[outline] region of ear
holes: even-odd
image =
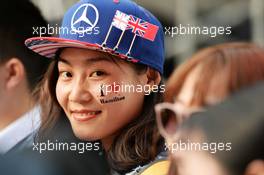
[[[159,72],[153,69],[148,67],[146,74],[147,76],[147,84],[151,86],[155,85],[159,85],[160,81],[161,81],[161,77]]]
[[[6,82],[6,88],[9,89],[14,89],[12,88],[16,87],[24,80],[25,76],[25,71],[24,67],[22,63],[19,59],[15,58],[13,58],[6,62],[4,68],[5,66],[6,76],[5,78]]]

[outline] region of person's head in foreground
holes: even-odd
[[[167,83],[166,95],[166,101],[167,101],[172,103],[161,103],[156,106],[158,125],[161,133],[165,138],[167,142],[167,146],[170,147],[172,143],[176,142],[178,137],[177,128],[184,119],[195,113],[204,111],[206,107],[218,104],[237,91],[242,88],[254,85],[256,83],[264,80],[264,50],[256,45],[248,43],[227,43],[206,48],[197,53],[177,68],[173,74],[169,79]]]
[[[48,60],[39,59],[39,55],[33,54],[24,46],[24,41],[26,38],[34,36],[32,33],[32,25],[45,26],[46,23],[39,11],[32,3],[25,1],[15,1],[13,2],[2,2],[0,13],[1,24],[0,29],[0,40],[1,38],[0,47],[0,93],[1,97],[0,104],[0,131],[5,126],[9,124],[17,118],[17,116],[21,116],[24,112],[30,109],[29,100],[31,97],[30,93],[31,93],[37,83],[40,79],[48,65]],[[14,9],[14,5],[19,5],[21,8],[13,12],[11,16],[8,18],[4,15]]]
[[[13,1],[5,1],[1,2],[0,11],[0,18],[1,22],[0,29],[0,105],[0,153],[6,153],[12,150],[28,136],[34,130],[38,127],[37,116],[30,115],[32,111],[37,111],[36,100],[31,93],[36,85],[41,79],[48,66],[49,61],[42,58],[25,47],[24,42],[28,37],[37,36],[32,33],[32,25],[45,26],[46,23],[39,11],[33,4],[25,0],[15,0]],[[20,8],[14,9],[17,5]]]
[[[201,175],[255,175],[260,175],[264,174],[264,152],[263,148],[264,144],[264,126],[264,112],[262,104],[264,96],[264,86],[263,82],[257,85],[244,90],[237,93],[222,104],[212,107],[206,112],[195,115],[185,122],[183,124],[179,130],[180,134],[179,139],[187,144],[191,148],[187,149],[179,150],[174,146],[175,150],[173,154],[175,160],[174,167],[178,174]]]
[[[75,135],[80,139],[88,141],[100,140],[106,152],[112,168],[122,174],[137,166],[147,164],[157,156],[161,139],[157,134],[157,128],[155,124],[154,104],[161,102],[162,95],[158,87],[161,83],[161,77],[164,59],[164,39],[162,26],[156,18],[148,11],[129,0],[115,1],[83,0],[74,5],[66,12],[62,25],[68,31],[61,31],[59,38],[31,38],[26,41],[26,45],[35,52],[47,57],[55,57],[47,72],[42,89],[42,101],[45,108],[43,118],[43,129],[51,128],[59,117],[66,115],[70,122]]]

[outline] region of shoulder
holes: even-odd
[[[14,146],[11,150],[8,151],[8,154],[14,154],[18,152],[20,152],[24,150],[26,150],[32,147],[33,147],[34,139],[35,141],[36,132],[33,132],[25,138]]]
[[[170,163],[168,159],[167,153],[165,152],[161,152],[155,159],[155,160],[143,166],[139,166],[132,171],[126,174],[127,175],[159,175],[166,174],[166,172],[168,172],[169,167]]]

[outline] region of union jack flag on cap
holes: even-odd
[[[158,31],[159,27],[143,20],[132,15],[130,15],[130,19],[128,24],[128,28],[126,29],[131,29],[133,33],[134,33],[139,36],[149,40],[152,41],[154,41]]]
[[[120,29],[121,30],[126,30],[129,23],[130,17],[130,16],[118,10],[117,10],[112,23],[114,27],[115,25],[115,27]]]

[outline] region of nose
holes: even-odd
[[[73,82],[72,88],[69,95],[69,101],[75,102],[78,103],[82,103],[86,102],[86,103],[90,101],[92,99],[92,95],[86,83],[82,81],[78,80],[76,80],[74,84]]]

